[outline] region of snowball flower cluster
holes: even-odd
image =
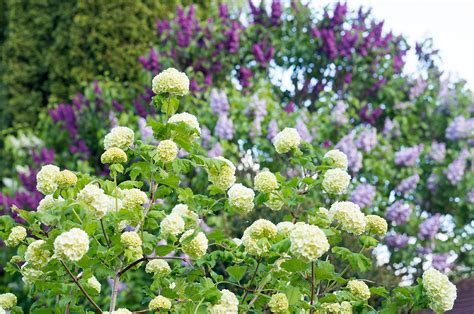
[[[267,207],[274,211],[280,211],[284,204],[284,202],[280,193],[275,192],[271,192],[273,193],[270,193],[268,200],[264,203]]]
[[[292,128],[285,128],[274,137],[274,146],[277,153],[281,154],[289,152],[292,149],[299,147],[299,146],[301,142],[301,138],[296,129]]]
[[[238,300],[234,293],[224,288],[221,292],[221,296],[219,302],[208,309],[208,313],[211,314],[238,314]]]
[[[12,228],[10,233],[8,237],[5,241],[5,244],[8,246],[13,247],[17,246],[26,238],[27,234],[26,230],[24,227],[20,226],[16,226]]]
[[[72,172],[66,169],[64,170],[59,172],[59,173],[56,177],[56,184],[57,182],[59,188],[61,189],[65,189],[75,185],[77,182],[77,176]]]
[[[0,308],[8,310],[17,305],[17,298],[14,294],[10,293],[3,293],[5,294],[0,294]]]
[[[211,168],[207,169],[209,181],[216,186],[221,189],[226,190],[230,188],[234,184],[236,179],[235,174],[236,168],[231,161],[221,156],[213,158],[224,162],[224,164],[219,168]]]
[[[112,147],[108,149],[101,155],[101,162],[104,164],[108,164],[123,163],[127,162],[128,158],[126,153],[121,149],[117,147]]]
[[[347,287],[352,294],[357,297],[363,300],[367,300],[370,298],[371,294],[369,288],[366,283],[360,280],[351,280],[347,283]]]
[[[129,189],[123,190],[123,196],[124,194],[123,203],[123,207],[127,209],[132,209],[141,206],[147,202],[148,200],[146,193],[136,188],[131,188],[133,189]]]
[[[183,232],[185,227],[185,223],[181,216],[179,214],[173,213],[164,218],[160,223],[161,233],[164,236],[172,235],[176,236]]]
[[[277,293],[272,295],[271,299],[268,304],[272,313],[283,313],[287,311],[289,307],[289,303],[287,298],[285,294],[283,293]]]
[[[424,272],[422,278],[423,286],[430,301],[430,308],[437,313],[443,313],[453,308],[454,302],[457,297],[457,290],[455,285],[450,282],[447,276],[441,273],[433,268],[431,268]]]
[[[364,214],[361,212],[360,207],[356,204],[351,202],[345,201],[340,202],[335,202],[331,207],[329,211],[331,218],[337,221],[340,228],[345,231],[356,235],[360,235],[365,231],[366,227],[366,222]]]
[[[242,237],[242,242],[245,248],[245,251],[252,255],[260,255],[268,251],[270,244],[269,240],[273,238],[277,235],[277,229],[275,225],[271,222],[264,219],[260,219],[256,221],[245,230]]]
[[[180,216],[184,219],[189,219],[196,226],[199,222],[199,216],[194,212],[190,210],[186,204],[178,204],[173,207],[171,214],[177,214]]]
[[[365,217],[366,225],[366,230],[369,232],[379,236],[384,236],[387,231],[388,226],[386,220],[383,218],[379,216],[375,215],[368,215]]]
[[[337,168],[335,169],[331,169],[327,170],[323,177],[322,186],[325,191],[330,194],[340,194],[345,192],[350,182],[351,177],[348,173],[343,170]]]
[[[59,175],[60,171],[59,167],[52,165],[48,164],[48,165],[43,166],[36,176],[36,180],[37,182],[36,187],[38,191],[45,195],[54,193],[58,187],[56,180],[57,176]]]
[[[320,257],[329,250],[329,243],[325,234],[319,227],[301,222],[297,222],[294,226],[290,233],[290,243],[291,241],[290,249],[291,253],[297,257],[305,261],[314,261]]]
[[[149,309],[153,311],[156,310],[162,309],[169,310],[171,307],[171,301],[167,298],[160,295],[151,300],[149,304]]]
[[[173,161],[176,157],[178,153],[178,146],[171,140],[162,140],[157,147],[157,154],[159,159],[165,163],[167,163]]]
[[[28,264],[34,266],[32,267],[40,268],[44,267],[49,261],[51,257],[51,253],[47,250],[44,248],[45,242],[46,241],[40,240],[36,240],[29,245],[25,253],[25,260]]]
[[[291,230],[293,229],[294,225],[293,223],[288,221],[284,221],[277,224],[276,226],[278,234],[285,235],[283,236],[288,236]]]
[[[244,214],[249,212],[253,209],[254,205],[254,198],[255,194],[253,190],[244,186],[241,184],[234,184],[228,191],[228,199],[230,206],[239,212]]]
[[[61,234],[55,239],[54,244],[54,250],[55,256],[60,259],[72,261],[78,261],[85,255],[89,248],[89,238],[86,232],[78,228],[73,228],[69,231],[65,232]]]
[[[145,269],[146,273],[153,273],[161,275],[166,275],[172,272],[171,271],[169,264],[164,260],[160,259],[154,259],[150,261],[146,265]]]
[[[326,314],[330,313],[337,314],[352,314],[353,312],[351,303],[347,301],[344,301],[340,303],[324,303],[322,304],[320,309],[319,309],[314,313],[319,314]]]
[[[189,92],[189,87],[190,83],[189,79],[185,73],[181,72],[174,68],[168,68],[157,75],[153,78],[152,83],[152,89],[155,94],[160,94],[167,93],[172,95],[181,96],[186,96]]]
[[[110,313],[111,314],[132,314],[132,312],[127,309],[123,308],[120,308],[116,310],[111,312]],[[102,313],[106,314],[109,314],[109,313],[108,311],[106,311]]]
[[[254,179],[254,184],[255,190],[256,190],[263,193],[269,193],[278,188],[278,184],[276,176],[274,174],[267,170],[266,170],[257,174]]]
[[[183,113],[176,114],[172,116],[168,119],[168,123],[177,123],[182,122],[184,123],[191,128],[197,131],[198,135],[202,134],[201,133],[201,130],[197,118],[193,115],[186,112],[181,112]]]
[[[137,232],[131,231],[129,232],[125,232],[121,234],[121,242],[124,246],[129,247],[139,247],[142,245],[142,241],[140,237]]]
[[[114,127],[105,137],[104,140],[104,149],[107,150],[110,148],[115,147],[124,150],[128,149],[134,141],[134,132],[130,128],[124,127]]]
[[[101,285],[99,281],[97,280],[95,276],[91,276],[87,281],[87,285],[91,288],[95,290],[98,293],[102,292],[101,291]]]
[[[105,216],[109,210],[115,209],[115,200],[111,197],[105,194],[104,190],[103,190],[93,183],[89,183],[79,192],[77,196],[77,200],[82,202],[88,206],[88,208],[96,218],[101,218]]]
[[[323,159],[324,162],[333,167],[336,168],[346,171],[348,166],[348,159],[346,155],[346,154],[337,149],[336,149],[328,151],[324,156]]]
[[[194,229],[190,229],[183,234],[180,239],[180,243],[182,243],[182,251],[186,254],[193,259],[197,259],[205,255],[208,247],[208,240],[203,232],[199,232],[193,237],[192,236],[194,233]],[[191,236],[193,239],[190,240]]]

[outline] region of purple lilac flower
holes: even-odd
[[[124,110],[124,106],[117,101],[116,100],[112,100],[112,105],[118,112],[122,112]]]
[[[295,103],[292,101],[291,101],[285,106],[284,110],[285,112],[290,113],[294,112],[295,108]]]
[[[205,126],[203,126],[201,130],[201,136],[202,146],[207,148],[211,139],[211,131]]]
[[[408,204],[400,200],[395,202],[387,208],[385,217],[390,221],[396,223],[397,225],[401,225],[407,223],[410,216],[412,212],[412,207]]]
[[[223,139],[230,140],[233,138],[234,134],[234,127],[233,122],[229,117],[227,114],[221,114],[219,117],[215,127],[215,133],[218,137]]]
[[[461,151],[457,158],[452,162],[448,165],[447,169],[445,169],[443,173],[445,174],[449,181],[452,185],[455,185],[460,182],[463,178],[466,167],[468,152],[465,148],[463,151]]]
[[[404,248],[408,245],[409,239],[409,237],[405,234],[394,233],[386,236],[385,237],[385,242],[389,248],[396,250],[398,250]]]
[[[243,88],[249,87],[250,85],[250,78],[251,78],[253,74],[251,70],[243,66],[241,66],[240,70],[239,79],[241,84]]]
[[[321,36],[323,40],[324,44],[324,45],[323,49],[330,60],[334,60],[337,56],[336,38],[335,35],[334,31],[331,29],[323,29],[319,32],[321,32]]]
[[[411,88],[410,93],[410,98],[413,99],[421,95],[425,90],[428,85],[428,83],[427,81],[422,79],[423,78],[418,78],[415,82],[414,86]]]
[[[362,208],[370,207],[371,206],[376,195],[376,189],[373,185],[365,183],[366,184],[361,184],[357,186],[357,187],[352,193],[350,197],[350,201],[354,202]]]
[[[427,186],[429,190],[433,192],[437,190],[437,178],[436,174],[432,173],[431,173],[427,180]]]
[[[413,166],[422,152],[424,148],[424,144],[420,144],[415,146],[403,148],[399,150],[399,151],[395,153],[395,164],[400,166]]]
[[[335,148],[340,150],[345,153],[348,159],[348,165],[350,170],[355,173],[359,171],[362,167],[362,158],[363,160],[362,154],[358,151],[356,146],[354,142],[354,133],[352,132],[342,138],[335,146]]]
[[[466,139],[474,137],[474,118],[467,119],[463,116],[458,116],[452,121],[446,129],[446,138],[450,140]]]
[[[382,114],[383,110],[382,108],[378,107],[377,107],[374,109],[369,113],[369,109],[368,104],[361,109],[359,116],[362,121],[370,124],[374,124],[379,116]]]
[[[440,226],[441,215],[439,214],[435,214],[435,215],[429,218],[422,222],[419,226],[419,232],[418,234],[419,238],[423,240],[434,239],[434,238],[438,231]]]
[[[114,112],[112,111],[110,111],[108,115],[109,122],[111,127],[113,128],[118,126],[118,120]]]
[[[376,129],[374,128],[366,128],[360,133],[358,138],[355,143],[356,147],[366,152],[370,152],[376,146],[377,142],[377,136]]]
[[[345,113],[347,106],[342,100],[339,100],[333,108],[331,112],[331,120],[338,126],[346,124],[348,121],[348,119]]]
[[[275,26],[279,24],[281,15],[282,15],[282,9],[281,2],[278,0],[273,0],[271,6],[271,13],[270,20],[272,25]]]
[[[432,257],[432,266],[436,269],[440,271],[446,271],[451,269],[453,265],[453,263],[448,261],[451,257],[451,253],[445,252],[447,253],[441,253],[433,254]]]
[[[219,15],[220,18],[224,20],[229,18],[229,12],[227,4],[223,3],[220,3],[218,7]]]
[[[445,143],[434,141],[433,141],[431,145],[429,156],[431,160],[438,162],[442,162],[444,160],[446,153],[446,147]]]
[[[215,157],[222,156],[222,148],[219,142],[218,141],[208,152],[208,156],[211,157]]]
[[[142,117],[140,117],[138,121],[138,123],[140,135],[141,140],[145,143],[150,143],[154,140],[153,133],[153,129],[149,126],[147,126],[147,124],[146,119],[145,119]]]
[[[225,34],[228,39],[227,43],[226,44],[227,50],[232,54],[234,54],[239,50],[240,44],[239,24],[235,21],[232,21],[231,26],[231,27]]]
[[[467,197],[466,198],[469,203],[474,204],[474,188],[472,189],[467,193]]]
[[[416,252],[420,255],[422,256],[427,255],[432,253],[435,247],[435,243],[431,242],[426,245],[422,246],[419,246],[416,248]]]
[[[415,174],[403,180],[395,187],[395,191],[401,193],[409,193],[415,189],[420,179],[419,174]]]
[[[230,108],[226,94],[224,90],[222,90],[212,89],[210,96],[210,106],[214,113],[221,114],[227,113],[228,112]]]
[[[272,119],[269,123],[267,131],[267,138],[272,141],[274,137],[278,134],[279,130],[278,124],[275,119]]]
[[[342,4],[338,2],[335,7],[333,17],[331,21],[331,25],[333,26],[337,26],[342,24],[344,22],[344,18],[347,12],[347,4]]]
[[[266,101],[262,99],[258,99],[258,97],[254,96],[250,104],[250,108],[253,109],[254,117],[253,127],[250,131],[250,135],[252,138],[260,136],[262,132],[261,127],[261,125],[264,119],[267,114],[267,105]]]
[[[296,122],[296,129],[301,137],[302,140],[311,143],[313,139],[306,125],[305,117],[301,114],[298,118]]]
[[[348,85],[352,82],[352,73],[346,73],[344,76],[344,82],[347,86]]]

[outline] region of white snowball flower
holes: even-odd
[[[60,172],[60,170],[58,166],[48,164],[48,165],[43,166],[41,170],[37,173],[36,177],[37,183],[36,187],[38,191],[45,195],[52,194],[57,190],[58,186],[56,179]]]
[[[164,236],[172,235],[176,236],[183,232],[185,227],[185,223],[181,216],[178,214],[174,213],[165,217],[160,223],[161,233]]]
[[[24,227],[20,226],[16,226],[11,229],[11,230],[9,235],[7,239],[4,241],[7,246],[13,247],[17,246],[26,238],[27,234],[26,230]]]
[[[328,193],[333,194],[340,194],[346,192],[348,186],[350,182],[351,177],[348,173],[340,169],[336,168],[337,169],[331,169],[327,170],[323,177],[322,186],[324,190]]]
[[[171,214],[177,214],[181,216],[182,218],[189,219],[196,226],[199,222],[199,215],[194,212],[190,210],[189,211],[188,205],[184,204],[178,204],[173,207]]]
[[[126,127],[121,127],[119,126],[114,128],[105,136],[104,141],[104,149],[107,151],[109,148],[114,147],[124,150],[128,149],[134,142],[134,131]]]
[[[238,314],[238,305],[239,303],[237,297],[230,291],[224,288],[221,292],[221,296],[219,302],[208,309],[208,313],[211,314]]]
[[[51,195],[46,195],[39,203],[38,207],[37,208],[37,212],[44,212],[49,210],[53,208],[55,205],[60,203],[64,201],[64,199],[60,196],[59,195],[58,199],[54,199],[53,195],[49,194]]]
[[[123,207],[126,209],[131,209],[142,206],[144,204],[148,201],[148,198],[145,192],[141,191],[142,190],[135,188],[131,188],[133,189],[126,189],[122,191],[123,195],[124,195],[123,202]]]
[[[161,161],[165,162],[163,163],[168,163],[176,159],[178,152],[178,147],[174,141],[170,140],[163,140],[158,144],[157,149],[157,155]]]
[[[8,310],[17,305],[17,298],[14,294],[10,293],[3,293],[5,294],[0,294],[0,308],[2,308]]]
[[[228,191],[228,199],[230,206],[239,212],[244,214],[249,212],[253,209],[254,205],[254,198],[255,194],[253,190],[244,186],[241,184],[234,184]]]
[[[182,234],[180,241],[181,245],[182,243],[182,248],[183,252],[193,259],[197,259],[205,255],[208,247],[208,240],[203,232],[198,232],[193,238],[192,235],[195,231],[191,229]]]
[[[100,283],[95,276],[91,276],[87,281],[87,285],[91,288],[95,290],[99,295],[101,291],[101,285]]]
[[[274,146],[277,152],[277,153],[281,154],[289,152],[292,149],[296,148],[300,145],[301,141],[301,137],[300,136],[295,128],[285,128],[275,136],[274,141]]]
[[[45,266],[49,261],[51,257],[51,253],[43,247],[45,246],[45,240],[36,240],[29,245],[25,253],[25,261],[30,265],[36,268],[41,268]]]
[[[169,265],[165,260],[161,259],[153,259],[148,262],[145,269],[146,273],[153,273],[161,275],[166,275],[170,273],[171,273],[171,269]]]
[[[339,228],[347,232],[352,233],[356,235],[360,235],[364,232],[366,228],[366,224],[365,215],[361,212],[360,208],[357,204],[347,201],[341,202],[336,202],[330,207],[329,214],[331,218],[336,221]]]
[[[215,168],[207,169],[209,181],[221,189],[226,190],[230,188],[234,184],[236,179],[235,174],[236,168],[231,161],[221,156],[217,156],[219,157],[214,157],[214,159],[219,160],[225,162],[220,168]]]
[[[284,221],[277,224],[276,226],[278,233],[286,236],[289,235],[289,234],[294,227],[294,225],[292,222],[288,221]]]
[[[86,232],[78,228],[73,228],[69,231],[65,232],[61,234],[55,239],[54,244],[54,248],[55,256],[60,259],[72,261],[79,261],[87,252],[89,248],[89,237]]]
[[[348,159],[346,155],[346,154],[337,149],[336,149],[328,151],[325,155],[324,154],[323,161],[325,161],[330,165],[336,168],[346,171],[348,166]]]
[[[290,233],[290,243],[291,241],[290,249],[291,253],[297,257],[309,262],[310,261],[314,261],[316,260],[329,250],[329,243],[325,234],[319,227],[301,222],[297,222],[294,226]]]
[[[430,308],[437,313],[443,313],[452,309],[455,301],[457,297],[457,290],[455,285],[450,282],[447,276],[441,273],[433,268],[431,268],[424,272],[422,277],[423,287],[426,292],[430,301]]]
[[[176,114],[172,116],[168,119],[168,123],[177,123],[182,122],[186,124],[191,128],[196,130],[199,136],[201,133],[201,129],[198,122],[197,118],[193,115],[186,112]]]
[[[270,240],[277,235],[277,227],[271,222],[264,219],[260,219],[256,221],[245,230],[242,237],[242,242],[245,248],[245,251],[252,255],[260,255],[268,251],[270,247]]]
[[[168,68],[157,75],[153,78],[152,83],[152,89],[155,94],[159,94],[166,93],[179,96],[186,96],[189,92],[189,87],[190,83],[189,79],[185,73],[181,72],[174,68]]]
[[[278,188],[278,184],[276,176],[274,174],[267,170],[263,171],[262,171],[255,176],[254,181],[254,189],[263,193],[269,193]]]

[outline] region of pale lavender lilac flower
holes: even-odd
[[[154,140],[153,133],[153,129],[149,126],[147,126],[146,118],[140,117],[138,121],[139,130],[140,134],[140,139],[145,143],[150,143]]]
[[[467,119],[463,116],[458,116],[452,121],[446,129],[446,138],[450,140],[454,140],[472,138],[474,137],[474,118]]]
[[[386,211],[386,218],[390,221],[400,225],[407,223],[410,216],[412,212],[412,207],[408,204],[400,200],[398,200],[388,207]]]
[[[437,188],[438,185],[437,180],[438,182],[437,177],[435,173],[431,173],[427,180],[427,186],[430,191],[434,192],[438,189]]]
[[[265,100],[261,99],[260,99],[256,96],[254,96],[250,104],[250,106],[253,110],[254,116],[254,120],[253,127],[250,131],[250,135],[252,138],[260,136],[262,132],[261,127],[261,125],[264,119],[267,114],[267,104]]]
[[[118,125],[118,120],[114,112],[112,111],[110,111],[108,115],[109,120],[111,128],[117,127],[119,124]]]
[[[365,183],[357,186],[357,187],[352,193],[350,197],[350,201],[354,202],[362,208],[370,207],[371,206],[376,195],[376,187],[370,184]]]
[[[298,118],[296,122],[296,129],[302,140],[311,143],[313,139],[306,125],[305,117],[304,117],[302,113]]]
[[[234,134],[234,128],[233,121],[229,118],[228,114],[220,114],[215,129],[215,133],[219,138],[223,139],[230,140],[233,138]]]
[[[442,162],[444,160],[446,153],[446,147],[445,143],[434,141],[433,141],[431,145],[429,156],[431,160],[438,162]]]
[[[440,226],[441,215],[439,214],[435,214],[435,215],[429,218],[422,222],[419,226],[419,232],[418,234],[419,238],[423,240],[434,239],[434,238],[438,231]]]
[[[445,174],[449,181],[452,185],[455,185],[461,181],[464,175],[465,170],[467,161],[468,153],[469,152],[465,149],[461,151],[457,158],[452,162],[448,165],[447,169],[445,169],[443,173]]]
[[[211,131],[205,126],[203,126],[201,130],[201,142],[203,147],[208,147],[209,143],[211,139]]]
[[[451,257],[451,253],[445,252],[447,253],[441,253],[433,254],[432,257],[432,266],[436,269],[440,271],[445,271],[449,270],[453,267],[453,263],[448,261]]]
[[[421,78],[418,78],[415,82],[414,86],[411,88],[410,93],[410,98],[413,99],[421,95],[425,90],[428,85],[428,82],[425,80]]]
[[[388,247],[392,249],[397,250],[404,248],[408,245],[409,239],[409,237],[405,234],[395,233],[393,233],[386,236],[385,237],[385,242]]]
[[[332,123],[333,122],[338,126],[348,123],[348,118],[345,114],[345,113],[347,106],[342,100],[339,100],[333,108],[330,115],[331,119]]]
[[[470,190],[467,194],[467,201],[472,204],[474,204],[474,188]]]
[[[212,89],[210,96],[210,106],[214,113],[219,114],[223,114],[228,113],[228,112],[230,108],[228,101],[227,96],[224,90],[222,90]]]
[[[267,133],[267,138],[272,141],[273,141],[273,138],[279,133],[279,129],[277,121],[274,119],[272,119],[269,123]]]
[[[215,157],[222,156],[223,150],[222,152],[222,148],[219,142],[218,142],[209,150],[208,155],[210,157]]]
[[[393,137],[395,138],[400,136],[401,134],[399,124],[395,121],[391,120],[390,118],[386,118],[384,122],[384,124],[383,135],[387,137]]]
[[[419,175],[417,174],[413,174],[415,175],[410,176],[403,180],[395,187],[395,191],[401,193],[409,193],[415,189],[416,189],[418,183],[420,179]]]
[[[425,145],[421,144],[415,146],[403,148],[399,150],[399,151],[395,153],[395,163],[396,165],[407,166],[411,166],[415,165],[416,162],[422,152],[423,152],[424,146]]]
[[[359,136],[355,143],[357,148],[358,148],[366,152],[370,152],[373,148],[374,149],[377,143],[377,136],[376,129],[374,128],[365,128],[359,135]]]
[[[335,146],[335,148],[340,150],[345,153],[348,159],[348,163],[349,169],[353,172],[358,172],[362,167],[362,154],[358,151],[356,146],[354,142],[354,133],[352,132],[342,138]]]

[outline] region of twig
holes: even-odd
[[[138,232],[143,224],[150,209],[155,200],[155,194],[158,187],[158,184],[155,185],[155,184],[153,181],[150,188],[150,200],[147,206],[144,211],[144,213],[143,220],[137,224],[136,228],[135,226],[135,231]]]
[[[72,273],[63,261],[60,261],[62,265],[63,265],[67,272],[74,282],[78,287],[91,304],[92,304],[99,313],[103,313],[101,309],[89,295],[82,286],[79,282],[78,280]]]
[[[314,284],[315,286],[314,279],[314,260],[311,264],[311,298],[310,302],[311,306],[313,305],[314,301],[314,293],[315,289]],[[314,309],[312,309],[311,308],[310,313],[313,313],[314,311]]]
[[[255,270],[251,279],[246,289],[243,297],[242,298],[242,303],[244,303],[248,294],[248,290],[250,287],[252,285],[257,273],[259,265],[260,265],[262,258],[260,258],[257,263]]]
[[[118,272],[118,276],[120,277],[126,272],[138,264],[145,261],[156,259],[165,259],[180,260],[184,260],[184,258],[180,257],[168,257],[164,256],[160,257],[153,257],[145,256],[133,262]]]
[[[104,224],[103,219],[100,219],[100,222],[103,233],[108,247],[110,247],[110,241],[108,236],[106,232]]]

